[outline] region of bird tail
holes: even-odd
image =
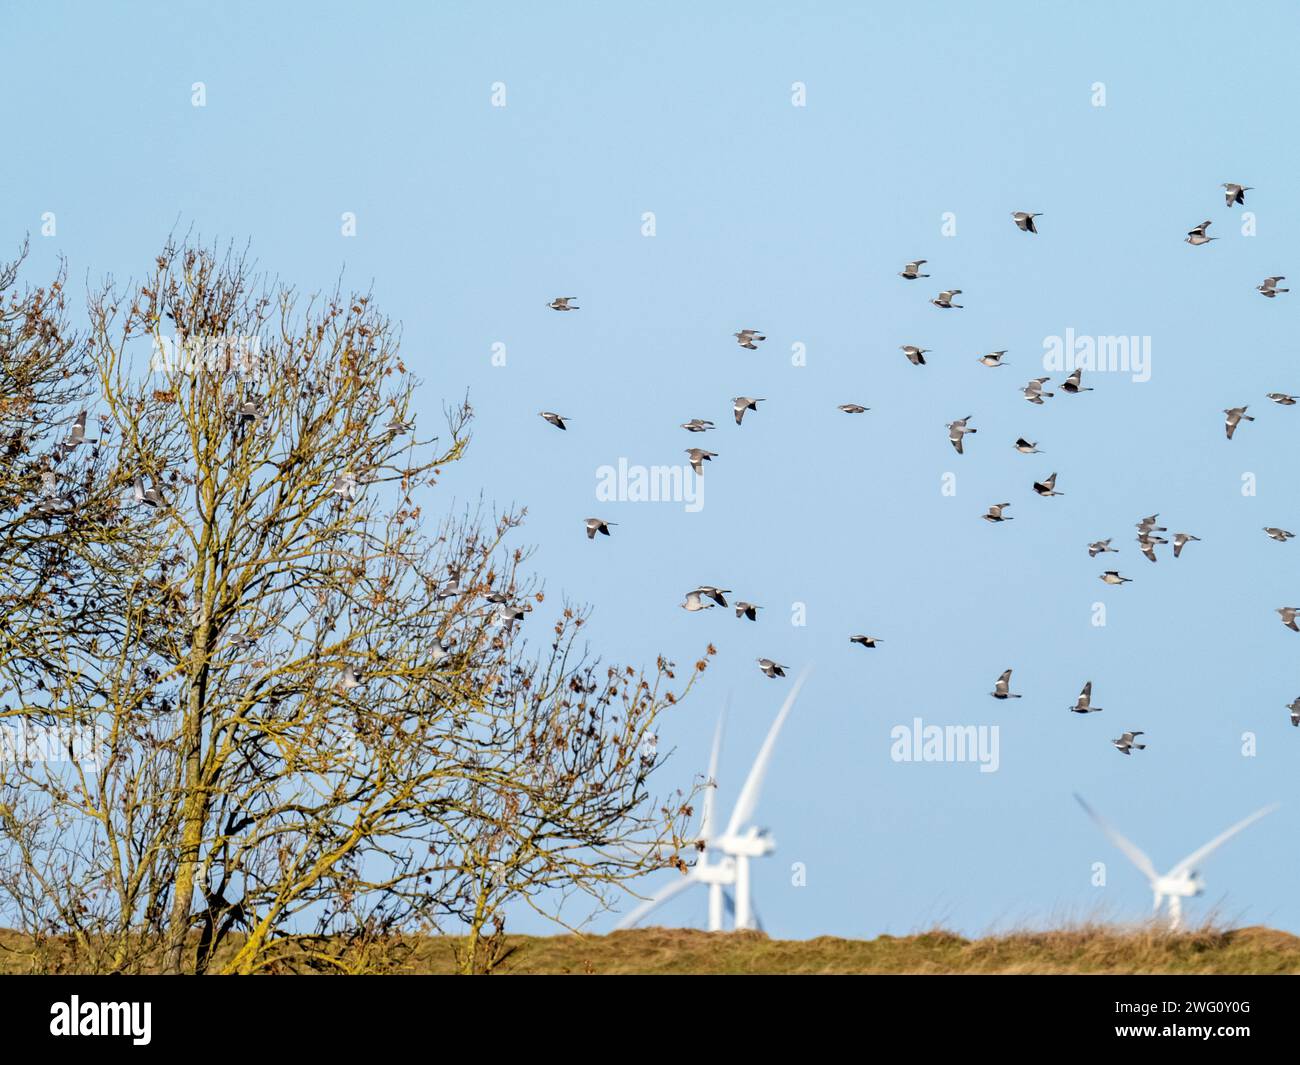
[[[1146,749],[1146,744],[1139,744],[1135,743],[1131,745],[1135,749],[1142,750]]]

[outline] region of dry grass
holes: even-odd
[[[503,966],[510,973],[684,974],[1011,974],[1118,973],[1255,974],[1300,973],[1300,937],[1259,926],[1229,931],[1205,930],[1175,934],[1146,928],[1129,930],[1101,927],[1085,927],[1071,930],[1015,933],[970,940],[942,931],[904,937],[881,936],[873,940],[852,940],[824,937],[806,941],[774,941],[759,933],[712,934],[698,931],[654,928],[581,938],[573,936],[511,938],[515,949]],[[446,971],[450,945],[433,941],[415,951],[408,970],[426,972]]]
[[[712,934],[693,930],[650,928],[598,936],[509,937],[510,951],[499,971],[510,974],[1064,974],[1164,973],[1181,974],[1300,974],[1300,937],[1258,926],[1232,930],[1204,929],[1173,934],[1150,927],[1124,928],[1097,925],[1042,932],[1017,932],[971,940],[939,930],[905,937],[883,936],[868,941],[821,937],[806,941],[779,941],[757,932]],[[382,970],[435,975],[453,972],[453,940],[447,937],[405,942]],[[0,932],[0,973],[23,971],[24,941],[13,932]]]

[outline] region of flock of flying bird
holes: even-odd
[[[691,612],[733,605],[736,617],[756,621],[760,606],[745,601],[727,602],[731,590],[704,584],[687,592],[681,608]],[[1156,548],[1172,541],[1157,534],[1169,531],[1156,523],[1160,515],[1152,514],[1136,522],[1136,539],[1143,556],[1156,563]],[[964,454],[964,437],[977,433],[969,416],[947,423],[948,438],[957,455]],[[1039,406],[1057,394],[1043,389],[1051,380],[1046,376],[1030,380],[1022,389],[1025,400]],[[1240,423],[1254,421],[1246,405],[1224,409],[1226,437],[1231,440]],[[1110,742],[1124,756],[1147,745],[1136,741],[1144,732],[1130,729]],[[735,424],[742,425],[745,414],[757,410],[762,398],[739,396],[732,399]],[[1069,711],[1081,714],[1100,712],[1103,708],[1091,705],[1092,681],[1087,681]],[[740,346],[754,352],[767,337],[758,330],[747,328],[732,334]],[[705,464],[718,454],[699,447],[685,449],[695,474],[703,476]],[[1057,387],[1069,396],[1094,390],[1082,384],[1082,368],[1077,368]],[[1023,233],[1039,234],[1035,221],[1042,213],[1018,211],[1012,213],[1013,222]],[[954,301],[963,291],[955,288],[942,291],[929,302],[941,310],[960,309],[964,306]],[[1234,183],[1223,183],[1227,208],[1245,204],[1245,193],[1253,188]],[[1010,691],[1012,669],[1005,670],[996,681],[991,696],[1000,700],[1022,697]],[[1208,236],[1209,219],[1188,232],[1185,243],[1200,247],[1218,238]],[[1064,495],[1056,489],[1056,471],[1046,478],[1032,483],[1033,491],[1044,498]],[[595,517],[585,519],[587,537],[608,536],[614,523]],[[1268,276],[1256,289],[1270,300],[1290,289],[1277,287],[1284,275]],[[931,276],[920,271],[929,260],[919,259],[907,263],[898,275],[909,282]],[[758,669],[770,678],[785,677],[787,667],[769,658],[757,658]],[[991,504],[982,518],[992,524],[1014,519],[1005,513],[1011,502]],[[900,347],[910,364],[922,367],[930,350],[908,344]],[[1277,608],[1283,624],[1300,633],[1300,607]],[[977,361],[988,368],[1003,368],[1006,349],[981,354]],[[694,417],[680,426],[690,433],[705,433],[715,428],[714,422]],[[1186,545],[1201,538],[1186,532],[1173,533],[1173,557],[1178,558]],[[1087,545],[1090,558],[1118,551],[1108,538]],[[1105,570],[1098,578],[1107,585],[1119,586],[1132,581],[1117,570]],[[1300,396],[1271,391],[1266,398],[1281,406],[1296,406]],[[555,311],[578,311],[574,296],[557,298],[547,305]],[[1020,436],[1013,445],[1020,454],[1040,454],[1037,443]],[[1296,535],[1288,530],[1269,526],[1263,530],[1273,540],[1284,543]],[[567,417],[544,410],[539,416],[558,429],[565,430]],[[873,650],[881,641],[876,637],[856,633],[849,641]],[[864,414],[870,409],[857,403],[844,403],[836,409],[850,415]],[[1300,695],[1288,707],[1292,724],[1300,728]]]

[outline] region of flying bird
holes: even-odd
[[[97,439],[88,440],[85,436],[87,417],[88,411],[82,410],[73,421],[68,440],[65,446],[72,449],[83,443],[97,443]]]
[[[855,403],[846,403],[838,406],[837,409],[848,414],[859,414],[867,412],[870,409]]]
[[[501,605],[497,612],[497,620],[512,633],[514,625],[525,618],[526,612],[522,607],[506,605]]]
[[[949,431],[950,442],[958,454],[964,454],[963,441],[963,435],[976,433],[978,430],[971,428],[967,428],[967,423],[972,416],[968,416],[950,423],[945,426]]]
[[[1076,368],[1073,372],[1061,385],[1061,389],[1068,394],[1077,394],[1081,392],[1093,390],[1092,388],[1081,386],[1081,380],[1082,368]]]
[[[1193,535],[1181,532],[1175,532],[1173,552],[1175,558],[1178,558],[1183,547],[1189,542],[1199,542],[1200,538]]]
[[[1044,392],[1042,386],[1049,382],[1050,378],[1042,377],[1029,381],[1022,391],[1026,400],[1037,405],[1042,405],[1045,397],[1050,398],[1054,396],[1054,392]]]
[[[545,421],[561,430],[567,430],[566,422],[568,416],[564,416],[548,411],[543,411],[538,413]]]
[[[385,427],[390,437],[395,437],[412,431],[415,427],[415,421],[404,421],[395,413],[393,417]]]
[[[911,345],[903,345],[899,347],[913,365],[925,365],[924,353],[929,353],[931,349],[924,349]]]
[[[990,505],[988,512],[983,515],[984,520],[995,523],[1007,520],[1014,520],[1014,518],[1002,515],[1003,510],[1011,505],[1010,503],[998,503],[1000,504]]]
[[[1138,530],[1140,535],[1152,532],[1159,532],[1168,531],[1166,527],[1157,526],[1155,523],[1158,518],[1158,513],[1142,518],[1135,526]]]
[[[744,414],[749,410],[758,411],[757,403],[764,401],[761,399],[740,396],[733,399],[733,411],[736,423],[738,425],[742,424]]]
[[[1048,497],[1061,495],[1065,494],[1055,491],[1055,484],[1057,475],[1054,471],[1045,481],[1039,482],[1035,481],[1033,484],[1034,491],[1041,496]]]
[[[1300,697],[1297,697],[1287,708],[1289,709],[1291,722],[1293,726],[1300,727]]]
[[[1132,749],[1143,750],[1147,747],[1145,744],[1135,742],[1136,737],[1145,734],[1139,730],[1133,731],[1126,731],[1117,739],[1111,741],[1113,746],[1123,754],[1128,756]]]
[[[88,440],[85,435],[88,411],[82,409],[75,418],[56,424],[66,424],[70,420],[72,424],[67,440],[57,443],[54,448],[53,459],[56,463],[70,456],[75,449],[84,443],[98,443],[98,438]]]
[[[1088,552],[1091,558],[1095,558],[1099,554],[1109,552],[1118,553],[1118,549],[1111,547],[1111,537],[1088,545]]]
[[[734,604],[736,617],[739,618],[744,617],[751,621],[757,621],[757,611],[763,608],[761,606],[742,601],[738,601]]]
[[[434,597],[436,602],[442,602],[446,600],[458,598],[464,594],[463,590],[457,581],[452,581],[437,590]]]
[[[1287,627],[1294,631],[1300,632],[1300,626],[1297,625],[1296,619],[1298,614],[1300,614],[1300,607],[1286,607],[1282,608],[1276,608],[1276,612],[1280,615],[1282,623]]]
[[[262,408],[261,401],[256,398],[250,398],[239,405],[236,414],[236,422],[237,428],[245,428],[256,423],[262,416]]]
[[[730,593],[731,589],[723,589],[712,586],[699,586],[695,591],[702,595],[706,596],[722,607],[729,606],[724,596]]]
[[[1266,297],[1273,298],[1280,293],[1290,292],[1288,288],[1278,288],[1277,283],[1285,279],[1283,275],[1267,277],[1257,288],[1260,293]]]
[[[762,657],[755,659],[760,669],[768,678],[785,677],[785,667],[772,660]]]
[[[585,519],[586,534],[588,539],[594,539],[598,532],[606,536],[610,536],[609,526],[618,524],[608,522],[602,519],[593,517]]]
[[[356,667],[348,665],[343,668],[338,684],[339,691],[348,691],[362,686],[363,682],[362,675]]]
[[[945,290],[930,301],[934,305],[942,309],[950,309],[955,308],[960,309],[964,306],[952,302],[953,297],[961,294],[962,290]]]
[[[1188,232],[1185,242],[1197,247],[1219,238],[1207,236],[1206,231],[1212,222],[1208,220],[1202,223]]]
[[[45,498],[33,508],[30,514],[48,521],[55,516],[61,514],[66,514],[74,509],[74,501],[70,495],[61,495],[57,494]]]
[[[1148,534],[1140,534],[1137,538],[1140,548],[1141,553],[1151,562],[1157,562],[1157,557],[1155,551],[1155,546],[1163,544],[1167,544],[1169,541],[1164,538],[1147,533]]]
[[[733,334],[741,347],[750,350],[757,350],[757,345],[755,341],[766,341],[766,336],[761,334],[758,330],[750,329],[745,329]]]
[[[1273,540],[1284,543],[1291,538],[1294,538],[1295,534],[1287,530],[1276,527],[1264,527],[1263,531]]]
[[[1003,672],[995,683],[995,687],[994,691],[990,693],[995,699],[1004,700],[1010,698],[1020,698],[1021,694],[1011,693],[1009,690],[1010,680],[1012,673],[1012,669],[1008,669]]]
[[[1244,205],[1245,201],[1244,193],[1254,188],[1233,183],[1223,183],[1221,187],[1225,189],[1225,194],[1226,206],[1230,208],[1235,204],[1233,203]]]
[[[1132,579],[1121,576],[1118,571],[1106,571],[1098,577],[1105,583],[1109,585],[1121,585],[1124,583],[1131,582]]]
[[[878,638],[861,634],[849,636],[849,643],[859,644],[865,648],[872,649],[876,647],[878,642],[882,642]]]
[[[1012,216],[1015,223],[1020,230],[1036,234],[1038,232],[1034,223],[1034,219],[1041,216],[1041,213],[1017,212],[1013,212]]]
[[[1069,708],[1071,712],[1083,714],[1101,712],[1104,708],[1091,706],[1092,681],[1087,681],[1083,687],[1074,705]]]
[[[710,461],[718,454],[701,448],[686,449],[685,453],[689,456],[690,464],[697,475],[702,476],[704,472],[703,462]]]
[[[1254,421],[1255,418],[1246,414],[1247,406],[1225,409],[1224,412],[1226,416],[1225,431],[1228,439],[1231,440],[1238,425],[1241,421]]]
[[[580,308],[572,304],[572,300],[576,300],[577,296],[571,296],[567,297],[558,297],[546,306],[557,311],[572,311]]]
[[[1282,406],[1291,406],[1296,405],[1297,401],[1300,397],[1283,393],[1272,392],[1265,395],[1267,398]]]
[[[918,260],[907,263],[899,275],[907,280],[913,280],[919,278],[929,278],[929,274],[918,273],[919,268],[927,262],[927,260]]]
[[[999,350],[990,352],[976,358],[984,366],[993,368],[1010,365],[1003,361],[1003,357],[1006,353],[1006,350]]]
[[[357,494],[358,480],[355,474],[346,471],[335,476],[331,489],[332,493],[339,496],[341,500],[355,501]]]
[[[1023,454],[1033,454],[1042,453],[1038,448],[1036,442],[1031,442],[1020,436],[1016,441],[1014,446],[1017,451]]]
[[[133,480],[133,491],[135,502],[149,507],[157,510],[165,504],[161,493],[155,483],[146,489],[140,476],[136,475]]]
[[[700,591],[697,590],[686,593],[685,600],[680,606],[689,612],[695,612],[713,608],[714,603],[705,601]]]
[[[714,427],[714,422],[702,419],[694,418],[685,423],[680,426],[690,432],[696,433],[707,432]]]

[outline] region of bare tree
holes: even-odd
[[[105,285],[91,297],[85,344],[68,339],[59,357],[90,367],[101,442],[86,457],[75,507],[30,515],[33,440],[25,439],[5,470],[4,550],[35,575],[25,590],[6,591],[8,637],[0,667],[13,697],[3,715],[28,727],[93,737],[63,761],[25,756],[0,762],[0,915],[38,938],[33,967],[101,971],[240,972],[374,968],[402,935],[468,929],[460,969],[486,972],[499,962],[504,906],[517,901],[558,917],[560,899],[577,892],[602,906],[611,888],[680,857],[691,794],[652,795],[655,721],[707,665],[702,657],[675,693],[673,667],[661,657],[651,671],[599,664],[579,646],[586,617],[568,605],[543,622],[544,590],[527,574],[528,552],[513,542],[524,513],[487,514],[481,506],[428,523],[424,510],[442,467],[464,454],[472,414],[467,402],[446,409],[444,436],[427,438],[416,416],[418,383],[400,359],[398,327],[375,310],[369,293],[308,297],[257,276],[242,254],[169,242],[143,284]],[[32,412],[82,402],[36,378]],[[41,303],[16,314],[25,336],[51,316]],[[5,367],[13,348],[6,318]]]

